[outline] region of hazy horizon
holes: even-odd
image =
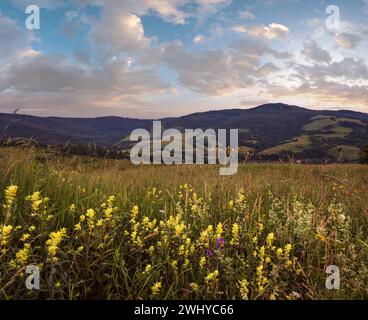
[[[16,113],[12,112],[0,112],[1,113],[10,115],[14,114],[19,115],[40,117],[47,118],[56,118],[89,119],[111,117],[115,117],[132,119],[145,120],[160,120],[168,118],[178,118],[187,116],[192,115],[198,113],[215,112],[219,112],[229,110],[248,110],[253,109],[267,105],[283,104],[279,102],[273,102],[263,104],[259,105],[256,105],[252,107],[240,108],[230,108],[232,107],[221,109],[211,109],[189,113],[185,113],[174,116],[152,117],[142,117],[124,116],[114,115],[92,116],[87,116],[83,117],[77,116],[69,116],[41,115],[37,115],[30,113],[23,113],[21,107]],[[314,109],[302,106],[284,104],[293,107],[307,109],[313,111],[350,111],[363,113],[368,114],[368,110],[366,111],[361,111],[345,109],[323,109],[325,108]]]

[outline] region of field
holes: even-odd
[[[65,157],[30,149],[2,148],[0,154],[0,180],[2,209],[0,219],[0,299],[274,299],[368,299],[368,166],[354,164],[314,166],[291,164],[241,164],[237,175],[220,178],[217,166],[133,166],[129,162],[69,156]],[[28,290],[25,285],[27,265],[38,265],[40,272],[40,290]],[[328,290],[325,285],[328,274],[324,271],[328,265],[337,265],[340,271],[340,290]]]

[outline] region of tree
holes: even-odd
[[[367,145],[361,149],[361,163],[368,164],[368,145]]]

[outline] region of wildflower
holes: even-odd
[[[139,208],[136,204],[132,209],[131,212],[131,216],[132,220],[135,220],[137,217],[139,212]]]
[[[108,208],[104,210],[104,214],[106,219],[109,220],[112,218],[113,208],[109,207]]]
[[[286,265],[287,268],[291,267],[293,263],[292,262],[291,260],[287,260]]]
[[[185,228],[185,224],[183,223],[178,225],[175,227],[175,233],[177,236],[181,236],[180,235],[183,231]]]
[[[94,209],[88,209],[86,213],[86,217],[90,219],[91,220],[93,220],[95,216],[95,212]]]
[[[190,283],[190,287],[192,290],[196,292],[199,291],[199,287],[200,288],[198,284],[196,283],[192,283],[194,282]]]
[[[154,251],[155,251],[155,247],[152,245],[151,245],[148,250],[151,255],[153,255]]]
[[[30,250],[30,244],[25,244],[23,249],[19,250],[16,254],[16,261],[21,265],[25,265],[28,259],[29,254]]]
[[[81,225],[82,224],[78,223],[74,226],[74,231],[79,231],[83,228],[81,228]]]
[[[203,269],[206,263],[206,257],[204,256],[203,255],[200,259],[199,263],[199,267],[202,269]]]
[[[112,195],[108,198],[107,203],[108,207],[111,207],[109,208],[113,207],[114,204],[116,200],[116,196]]]
[[[56,282],[55,284],[55,288],[58,289],[61,287],[61,283],[60,282]]]
[[[102,219],[100,219],[98,220],[96,225],[99,227],[103,226],[104,222],[104,220]]]
[[[285,255],[289,255],[292,249],[292,245],[291,244],[287,244],[284,249],[285,253]]]
[[[37,228],[33,225],[31,225],[28,229],[29,232],[32,232]]]
[[[157,282],[151,287],[152,295],[154,296],[158,296],[160,293],[162,286],[161,282]]]
[[[275,238],[274,233],[269,233],[266,239],[266,243],[268,247],[271,247]]]
[[[219,271],[216,269],[214,272],[210,273],[205,277],[205,281],[208,282],[214,281],[217,280],[218,274],[219,276]]]
[[[264,230],[264,225],[262,223],[258,223],[258,229],[260,233]]]
[[[214,254],[212,250],[208,249],[206,251],[207,256],[211,258],[211,256],[212,258]]]
[[[16,197],[17,192],[18,188],[16,185],[11,185],[6,188],[4,194],[5,192],[5,203],[4,208],[8,209],[9,211],[12,206]]]
[[[283,249],[282,248],[278,248],[276,251],[276,254],[279,258],[283,253]]]
[[[177,260],[173,260],[171,263],[171,265],[175,270],[177,268],[178,262]]]
[[[59,231],[55,232],[51,232],[49,236],[50,237],[49,240],[47,240],[46,244],[48,248],[48,252],[50,256],[55,256],[59,248],[58,247],[59,245],[66,236],[66,230],[67,229],[63,228]]]
[[[245,201],[245,198],[244,191],[242,188],[238,193],[238,202],[241,203]]]
[[[73,214],[75,213],[76,209],[76,208],[75,204],[71,204],[69,207],[69,212]]]
[[[77,248],[77,252],[79,252],[79,253],[83,251],[84,250],[84,246],[81,246]]]
[[[86,218],[86,216],[85,215],[81,215],[79,220],[81,221],[79,222],[84,222]]]
[[[324,234],[317,232],[315,236],[316,240],[324,242],[326,241],[326,238]]]
[[[188,258],[185,258],[184,261],[183,267],[186,268],[188,267],[190,262]]]
[[[147,264],[145,268],[144,274],[145,273],[149,273],[152,267],[151,264]]]
[[[42,203],[41,193],[38,190],[31,195],[26,197],[26,200],[32,202],[32,209],[34,213],[34,214],[38,212],[39,208]]]
[[[216,247],[217,249],[221,249],[224,245],[225,241],[223,238],[217,238],[216,241]]]
[[[262,264],[260,265],[256,268],[256,272],[258,276],[261,276],[263,273],[263,265]]]
[[[258,255],[260,260],[263,262],[264,261],[265,251],[265,247],[263,246],[262,245],[259,249]]]
[[[216,228],[216,238],[222,238],[223,231],[223,227],[222,223],[219,223]]]
[[[239,281],[238,286],[242,300],[249,300],[248,294],[249,294],[248,284],[249,286],[249,284],[247,280],[243,279],[244,280]]]
[[[8,243],[11,233],[13,229],[14,228],[10,225],[6,225],[8,226],[2,226],[0,229],[0,244],[5,245]]]
[[[236,223],[234,223],[232,227],[232,238],[230,242],[230,245],[238,245],[239,243],[239,233],[240,229],[238,224]]]
[[[232,200],[231,199],[228,203],[228,207],[229,209],[233,209],[234,207],[234,201]]]
[[[30,236],[30,234],[26,233],[27,234],[23,234],[20,240],[20,241],[24,242],[28,240]]]

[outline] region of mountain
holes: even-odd
[[[292,154],[296,159],[343,160],[350,161],[358,159],[360,148],[368,143],[368,114],[350,111],[335,111],[313,110],[278,103],[262,105],[251,109],[235,109],[197,113],[181,117],[161,119],[164,128],[176,128],[180,130],[200,128],[204,130],[209,128],[218,129],[239,129],[239,142],[241,146],[241,152],[251,152],[261,159],[275,159],[286,154]],[[99,146],[110,148],[117,145],[126,146],[130,132],[137,128],[151,129],[152,120],[145,120],[114,117],[88,118],[73,118],[39,117],[23,115],[0,114],[0,130],[2,137],[21,138],[32,138],[43,144],[63,144],[67,142],[78,144],[87,144],[92,142]]]

